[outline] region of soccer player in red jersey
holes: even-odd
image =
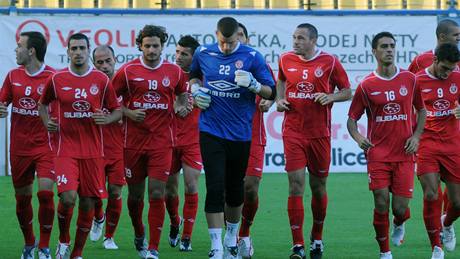
[[[460,132],[458,119],[460,114],[460,109],[458,105],[460,94],[458,87],[460,83],[460,72],[456,70],[460,57],[460,53],[456,45],[451,43],[445,43],[436,48],[432,65],[416,74],[417,84],[421,91],[423,100],[427,109],[427,122],[423,133],[421,137],[417,160],[417,174],[423,189],[424,196],[423,217],[433,251],[432,258],[445,258],[441,246],[440,230],[442,227],[442,242],[448,252],[454,250],[456,242],[453,223],[460,215]],[[440,180],[446,182],[450,204],[445,215],[441,217],[441,198],[438,192]]]
[[[175,138],[173,130],[174,100],[177,95],[177,100],[175,105],[176,113],[180,116],[187,116],[188,96],[186,86],[186,78],[180,67],[164,60],[161,56],[168,35],[163,27],[150,25],[146,25],[139,33],[136,42],[140,51],[142,51],[142,56],[122,66],[114,76],[113,84],[118,94],[122,96],[127,106],[123,108],[125,117],[125,143],[124,148],[125,174],[128,185],[128,208],[135,234],[134,244],[139,255],[144,258],[159,258],[158,247],[165,214],[165,187],[170,173],[172,153]],[[149,233],[150,237],[148,247],[145,243],[145,236],[142,215],[144,204],[145,180],[148,176],[149,211],[148,215]]]
[[[38,245],[40,259],[50,258],[49,242],[54,218],[54,209],[53,190],[55,179],[53,168],[53,162],[54,156],[51,149],[47,132],[40,120],[37,104],[42,93],[48,77],[54,73],[54,69],[44,64],[44,59],[47,48],[46,38],[40,33],[32,31],[21,33],[15,50],[17,63],[19,67],[12,70],[7,74],[0,92],[0,119],[8,116],[7,106],[12,103],[10,157],[12,178],[16,199],[16,214],[24,236],[25,244],[21,258],[25,259],[34,258],[34,251],[37,245],[33,229],[33,211],[31,202],[35,172],[37,172],[39,209],[38,215],[40,226],[40,237]]]
[[[458,44],[460,41],[460,28],[457,22],[453,20],[449,19],[444,19],[439,22],[436,29],[437,46],[442,45],[440,44],[447,43]],[[411,63],[408,69],[410,71],[413,73],[416,73],[426,68],[432,64],[434,55],[434,48],[433,50],[429,50],[418,55],[414,59]]]
[[[250,228],[253,223],[259,205],[258,192],[259,186],[262,175],[264,158],[265,154],[266,136],[263,117],[263,113],[268,111],[274,101],[272,100],[266,100],[256,95],[256,110],[254,114],[252,125],[252,138],[248,165],[244,182],[244,202],[242,212],[242,218],[239,232],[238,253],[243,258],[249,258],[253,255],[254,251],[250,237]],[[250,44],[247,29],[242,23],[238,23],[239,27],[237,33],[239,41],[244,44]]]
[[[105,249],[119,249],[114,241],[113,236],[119,220],[122,208],[122,186],[126,183],[124,175],[123,152],[123,137],[121,121],[102,127],[104,138],[104,155],[105,165],[104,167],[108,184],[108,200],[105,215],[102,206],[103,204],[101,199],[97,200],[95,206],[95,215],[90,234],[90,240],[95,241],[99,240],[102,234],[102,231],[105,221],[106,225],[106,229],[104,237],[103,245]],[[101,45],[93,50],[93,61],[96,68],[105,73],[110,79],[114,76],[115,62],[115,55],[112,47],[105,45]],[[104,107],[103,112],[110,113]]]
[[[179,247],[180,251],[192,251],[191,240],[192,233],[198,207],[198,180],[202,167],[202,162],[199,143],[199,133],[198,122],[200,113],[198,108],[194,108],[189,115],[183,118],[177,115],[174,118],[177,141],[173,149],[173,153],[170,174],[166,186],[165,204],[170,218],[170,225],[169,242],[172,247],[176,247],[179,242],[179,237],[180,225],[183,223],[183,231],[180,239],[180,243]],[[181,68],[184,73],[187,84],[187,91],[190,92],[188,81],[188,74],[190,70],[193,55],[199,44],[193,36],[187,35],[180,38],[176,47],[176,64]],[[183,222],[178,213],[179,205],[178,188],[180,172],[183,168],[185,197],[183,211]],[[189,104],[192,108],[193,102],[190,94]]]
[[[460,42],[460,28],[457,22],[453,20],[448,19],[444,19],[438,23],[438,25],[436,29],[437,45],[438,46],[444,43],[448,43],[457,44]],[[408,69],[412,72],[416,73],[424,69],[432,64],[434,55],[434,49],[420,54],[413,60]],[[448,192],[445,187],[443,195],[442,193],[442,189],[440,184],[439,193],[441,196],[442,194],[444,199],[440,200],[443,204],[443,214],[445,214],[449,203],[448,196]]]
[[[415,85],[415,75],[396,66],[394,61],[395,51],[395,38],[390,32],[381,32],[374,36],[372,43],[372,50],[377,62],[377,69],[366,77],[357,87],[349,112],[349,118],[347,124],[348,131],[353,138],[366,153],[369,182],[369,189],[373,192],[374,200],[374,210],[373,223],[376,234],[376,239],[380,247],[380,259],[391,259],[392,255],[389,246],[389,222],[390,192],[392,193],[391,206],[394,217],[393,222],[392,243],[397,246],[402,245],[405,229],[405,222],[410,216],[410,211],[408,205],[413,192],[415,165],[415,156],[426,117],[426,113],[419,89]],[[366,111],[368,119],[367,137],[360,134],[356,123]],[[414,107],[417,111],[417,125],[415,131],[413,129]]]
[[[94,205],[97,198],[106,198],[104,170],[102,126],[119,120],[121,116],[121,110],[114,91],[107,76],[103,73],[93,68],[89,62],[89,39],[83,34],[77,33],[69,36],[67,53],[70,59],[70,66],[52,75],[46,85],[40,101],[39,111],[43,122],[49,131],[57,132],[57,149],[55,163],[55,170],[60,199],[58,209],[58,217],[60,232],[59,242],[55,258],[69,258],[70,235],[69,230],[72,215],[77,196],[79,196],[79,209],[75,242],[70,258],[82,258],[82,251],[88,235],[94,215]],[[57,115],[58,117],[56,121],[51,120],[47,112],[48,106],[52,101],[56,101]],[[103,106],[111,111],[108,115],[102,112]]]
[[[331,145],[331,109],[333,103],[345,101],[351,98],[350,84],[346,72],[338,60],[334,56],[316,48],[318,34],[317,30],[313,25],[307,23],[298,25],[293,35],[293,51],[285,53],[280,57],[277,87],[277,110],[285,113],[282,132],[286,162],[285,169],[288,173],[289,187],[288,212],[293,240],[292,259],[305,257],[303,232],[304,211],[303,198],[305,187],[305,166],[309,172],[309,182],[312,193],[311,206],[313,217],[313,224],[311,232],[310,257],[315,258],[321,258],[323,249],[322,234],[324,220],[326,215],[327,201],[326,182],[329,170]],[[334,91],[337,86],[338,91]]]

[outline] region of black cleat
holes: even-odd
[[[292,253],[289,258],[292,259],[306,259],[305,251],[304,246],[300,245],[295,245],[292,249]]]
[[[323,250],[323,244],[321,240],[315,240],[317,241],[312,241],[310,245],[310,258],[313,259],[320,259],[322,258]]]

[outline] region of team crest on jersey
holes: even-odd
[[[387,114],[391,114],[389,115],[395,114],[400,112],[401,108],[399,104],[395,103],[388,103],[383,107],[383,111]]]
[[[167,76],[163,78],[162,83],[164,87],[169,87],[170,83],[170,81],[169,76],[168,78]]]
[[[145,101],[149,103],[154,103],[158,102],[161,98],[159,94],[155,92],[152,91],[145,93],[143,97],[144,101]]]
[[[321,67],[317,67],[319,68],[316,68],[315,73],[314,71],[315,76],[319,78],[319,77],[323,76],[323,72],[324,73]]]
[[[19,102],[20,106],[25,109],[32,109],[36,107],[36,103],[35,100],[29,97],[24,97],[19,100]]]
[[[82,100],[78,100],[73,103],[72,106],[76,111],[83,112],[87,111],[91,108],[91,104],[89,102]]]
[[[235,63],[235,67],[238,69],[242,69],[244,64],[243,65],[243,61],[241,60],[237,60]]]
[[[314,89],[314,85],[311,83],[307,81],[301,81],[303,82],[299,82],[296,86],[299,92],[309,93],[313,91]]]
[[[97,95],[99,93],[99,89],[97,85],[96,84],[92,84],[94,85],[91,85],[90,89],[90,93],[93,95]]]
[[[450,107],[450,103],[449,101],[444,99],[442,99],[435,101],[433,104],[433,108],[440,111],[448,109]]]
[[[42,95],[44,88],[44,84],[40,84],[37,88],[37,93],[40,95]]]
[[[457,84],[451,84],[451,85],[449,89],[449,90],[451,94],[456,94],[458,90],[457,86],[455,85]]]
[[[400,95],[402,96],[406,96],[408,93],[408,91],[405,85],[402,85],[400,89],[399,90]]]

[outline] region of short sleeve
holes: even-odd
[[[331,84],[339,89],[343,89],[350,88],[350,83],[347,75],[345,70],[342,65],[337,58],[334,57],[334,65],[331,76]]]
[[[45,85],[44,90],[39,102],[42,104],[47,105],[48,105],[53,101],[56,99],[56,95],[54,87],[54,79],[55,75],[53,75],[49,77]]]
[[[364,113],[366,108],[367,108],[367,103],[365,100],[365,94],[361,84],[360,84],[356,90],[349,110],[348,116],[352,119],[358,121]]]
[[[5,105],[9,105],[11,103],[12,99],[12,93],[11,76],[11,72],[9,72],[4,80],[2,88],[0,90],[0,102],[6,103],[5,104]]]

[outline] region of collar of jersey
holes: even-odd
[[[29,73],[25,67],[24,65],[24,70],[27,75],[31,77],[34,77],[38,75],[44,71],[46,66],[44,63],[43,63],[41,67],[40,67],[38,71],[32,74]]]
[[[374,76],[375,76],[380,79],[386,81],[390,81],[397,77],[398,76],[400,72],[400,69],[397,65],[396,67],[396,73],[390,78],[386,78],[379,75],[376,70],[374,71],[373,72]]]
[[[90,63],[88,63],[88,69],[84,74],[80,75],[79,75],[72,71],[71,67],[69,64],[68,69],[69,73],[70,73],[75,76],[78,77],[84,77],[91,73],[92,69],[93,71],[94,66]]]
[[[320,55],[321,51],[320,49],[316,48],[315,50],[315,54],[310,59],[306,59],[301,56],[302,55],[296,55],[303,61],[307,61],[307,62],[311,61],[315,59]]]
[[[426,69],[425,67],[425,72],[427,75],[429,77],[436,80],[442,80],[438,78],[429,72],[429,68],[428,70],[429,67],[427,67]]]
[[[228,55],[232,54],[238,50],[241,44],[240,42],[237,42],[237,46],[233,49],[235,50],[231,50],[233,51],[229,54]],[[222,50],[218,44],[217,44],[219,51],[223,54],[224,54]]]
[[[138,58],[140,59],[140,63],[146,68],[150,70],[155,70],[159,68],[163,63],[163,61],[164,61],[162,57],[160,57],[160,61],[158,65],[154,67],[151,67],[145,64],[143,59],[142,57]]]

